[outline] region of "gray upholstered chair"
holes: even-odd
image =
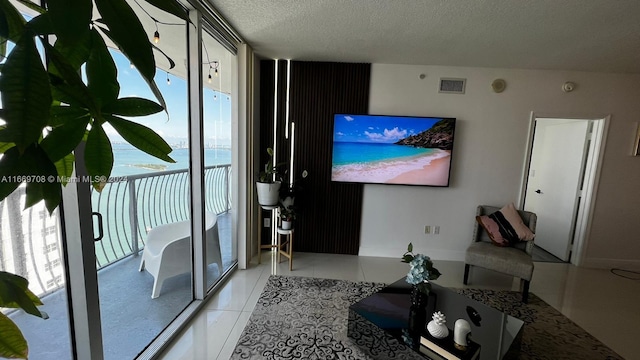
[[[521,279],[522,300],[525,304],[528,299],[528,295],[529,285],[532,278],[534,267],[532,256],[534,241],[528,241],[520,242],[511,247],[501,247],[493,245],[486,231],[476,221],[474,227],[473,241],[466,251],[464,276],[463,283],[467,285],[468,281],[470,266],[476,266],[507,274]],[[524,224],[528,226],[531,231],[535,233],[537,217],[535,213],[518,210]],[[499,207],[479,205],[476,213],[478,216],[487,215],[499,210]]]

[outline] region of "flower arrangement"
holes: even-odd
[[[433,267],[433,263],[429,257],[422,254],[413,254],[413,247],[412,243],[409,243],[407,251],[402,257],[402,262],[409,263],[410,265],[410,270],[406,278],[406,282],[413,285],[421,292],[428,295],[431,289],[431,285],[429,281],[438,279],[441,274],[437,269]]]

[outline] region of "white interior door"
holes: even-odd
[[[525,210],[535,212],[538,217],[535,242],[538,246],[565,261],[569,260],[571,242],[577,209],[587,148],[588,131],[590,121],[582,120],[554,119],[536,119],[535,133],[525,203]]]

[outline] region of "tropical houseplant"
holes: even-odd
[[[103,126],[109,124],[131,145],[153,156],[169,162],[175,162],[169,155],[171,147],[150,128],[123,118],[151,115],[166,110],[165,102],[154,80],[156,69],[154,50],[163,53],[149,39],[138,17],[125,0],[50,0],[42,7],[28,0],[0,0],[0,59],[5,60],[0,66],[0,101],[0,201],[4,200],[24,183],[26,193],[25,208],[43,201],[51,214],[61,202],[63,182],[58,181],[58,175],[68,179],[72,174],[75,160],[74,153],[80,143],[84,143],[84,164],[94,187],[98,192],[105,186],[113,166],[113,151]],[[105,42],[114,43],[147,82],[159,102],[137,97],[121,97],[116,66]],[[41,304],[39,299],[28,290],[28,280],[6,272],[0,272],[0,307],[19,307],[33,315],[45,317],[35,306]],[[7,317],[0,313],[0,357],[26,358],[28,354],[27,344],[17,326]],[[150,4],[188,22],[188,14],[176,0],[144,0]],[[40,14],[27,22],[14,3],[19,3]]]
[[[302,195],[304,187],[302,184],[308,175],[308,170],[303,170],[301,174],[301,178],[290,183],[284,182],[280,189],[279,211],[282,228],[286,230],[291,229],[292,223],[296,218],[298,209],[296,199]]]
[[[287,203],[281,200],[279,203],[279,215],[281,222],[281,228],[284,230],[288,230],[292,228],[292,224],[296,217],[296,209],[294,204],[292,203],[287,204]]]
[[[259,179],[256,184],[258,199],[258,203],[264,207],[272,207],[277,205],[279,200],[279,193],[282,183],[282,175],[279,170],[279,167],[283,166],[285,163],[274,164],[274,152],[272,148],[267,148],[267,152],[269,156],[267,163],[266,162],[264,168],[259,175]]]

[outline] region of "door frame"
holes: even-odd
[[[611,114],[600,115],[588,114],[584,115],[540,112],[530,111],[529,125],[521,183],[519,201],[520,207],[524,206],[529,175],[535,130],[536,118],[553,118],[579,120],[593,120],[593,126],[590,149],[585,164],[582,199],[580,203],[575,221],[575,230],[570,261],[573,265],[580,266],[583,262],[588,243],[603,160]]]

